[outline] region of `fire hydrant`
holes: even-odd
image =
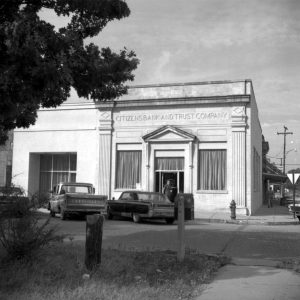
[[[234,219],[235,221],[236,217],[236,204],[234,200],[232,200],[230,204],[231,215],[231,219]]]

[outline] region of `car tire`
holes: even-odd
[[[107,218],[108,220],[112,220],[113,219],[113,215],[109,210],[107,213]]]
[[[133,214],[132,216],[134,224],[135,223],[140,223],[141,221],[141,217],[137,214]]]
[[[51,217],[55,217],[55,212],[54,211],[50,209],[50,215]]]
[[[167,224],[173,224],[175,219],[173,218],[167,218],[165,219]]]
[[[66,212],[65,214],[64,210],[61,209],[60,214],[61,221],[62,220],[66,220]]]

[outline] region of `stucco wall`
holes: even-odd
[[[248,184],[251,185],[251,212],[252,214],[262,205],[263,201],[263,197],[262,174],[262,131],[259,119],[259,116],[257,104],[253,88],[251,85],[251,108],[250,112],[251,134],[251,156],[250,154],[251,162],[251,172],[250,174],[251,182]],[[254,149],[258,153],[260,160],[260,169],[259,178],[258,182],[260,183],[259,187],[255,189],[254,184],[256,174],[254,174]]]
[[[15,183],[22,186],[31,194],[35,193],[39,186],[39,157],[41,153],[77,153],[77,181],[89,182],[95,185],[97,193],[103,193],[111,197],[118,197],[122,190],[115,190],[116,149],[129,149],[142,150],[142,176],[141,189],[154,191],[154,165],[155,151],[182,151],[185,158],[184,173],[184,191],[194,193],[195,203],[195,216],[199,211],[227,210],[232,199],[237,202],[240,213],[244,214],[257,208],[260,203],[259,193],[253,193],[252,150],[254,146],[261,154],[261,132],[255,100],[250,81],[238,81],[236,82],[221,82],[147,86],[131,88],[128,94],[113,102],[100,103],[82,102],[77,99],[73,102],[69,101],[57,109],[44,109],[38,112],[37,124],[28,129],[15,131],[13,171]],[[227,189],[220,191],[200,191],[197,184],[198,168],[198,149],[227,149]],[[177,128],[187,134],[179,135],[171,130],[145,142],[143,137],[165,126]]]
[[[28,129],[20,130],[15,130],[14,152],[13,165],[13,179],[14,183],[23,187],[31,195],[37,191],[39,184],[39,154],[44,153],[77,153],[77,181],[90,182],[96,185],[98,176],[98,163],[97,159],[98,147],[98,111],[93,107],[79,106],[63,106],[57,109],[39,111],[36,125],[32,126]]]

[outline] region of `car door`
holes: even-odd
[[[125,213],[132,213],[136,212],[139,205],[138,196],[136,192],[127,192],[125,196],[124,194],[124,209]]]
[[[109,207],[112,212],[120,213],[125,212],[125,209],[124,202],[126,198],[127,194],[126,192],[123,192],[119,198],[118,200],[113,200],[109,201]]]

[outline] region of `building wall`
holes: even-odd
[[[77,181],[90,182],[95,183],[98,177],[99,168],[98,161],[98,144],[99,140],[98,135],[98,110],[96,110],[94,105],[87,104],[77,105],[68,104],[56,109],[42,110],[38,112],[38,118],[36,124],[28,129],[20,130],[15,130],[15,135],[13,169],[14,183],[25,188],[26,191],[31,195],[38,192],[39,184],[39,166],[40,154],[55,153],[77,153]]]
[[[252,160],[249,164],[249,176],[251,179],[248,184],[251,185],[251,190],[252,192],[250,196],[251,206],[250,204],[251,209],[250,213],[254,213],[263,203],[262,168],[262,142],[263,144],[262,135],[262,131],[261,126],[259,120],[259,116],[258,109],[254,92],[252,85],[250,88],[251,96],[250,122],[251,124],[251,155],[248,157]]]
[[[194,193],[196,213],[205,210],[228,210],[229,202],[233,199],[237,202],[238,213],[247,214],[251,213],[252,181],[251,157],[252,153],[252,131],[255,135],[257,130],[251,131],[251,80],[241,82],[211,83],[170,86],[148,86],[132,88],[127,95],[116,101],[115,105],[100,104],[99,108],[103,113],[106,129],[112,132],[111,148],[104,151],[111,153],[111,182],[109,194],[117,198],[123,190],[116,190],[114,172],[116,168],[116,152],[118,147],[130,149],[143,149],[143,176],[142,189],[154,190],[154,152],[161,147],[171,151],[183,151],[186,161],[192,160],[185,167],[185,191]],[[197,185],[198,149],[227,149],[227,189],[223,191],[199,191]],[[162,141],[151,142],[148,147],[142,137],[166,125],[178,128],[194,135],[196,139],[190,148],[187,142],[178,140],[174,137],[164,137]],[[253,123],[259,126],[257,115]],[[260,137],[253,140],[257,142],[261,137],[261,132]]]
[[[257,208],[261,200],[260,191],[253,191],[253,174],[252,159],[254,148],[260,153],[261,131],[251,81],[224,82],[212,82],[131,87],[126,95],[114,101],[95,103],[70,100],[57,109],[44,109],[39,111],[36,124],[28,129],[15,131],[13,171],[15,183],[24,187],[31,195],[39,190],[40,155],[47,153],[77,153],[76,181],[94,183],[97,193],[108,195],[109,198],[119,196],[123,189],[116,189],[116,156],[118,150],[142,150],[142,180],[136,188],[155,191],[155,169],[154,164],[156,156],[184,156],[184,192],[194,193],[195,203],[195,214],[201,211],[228,210],[232,198],[237,202],[238,213],[248,214]],[[199,150],[224,148],[227,152],[227,168],[226,173],[227,185],[225,190],[204,191],[198,189],[198,168]]]

